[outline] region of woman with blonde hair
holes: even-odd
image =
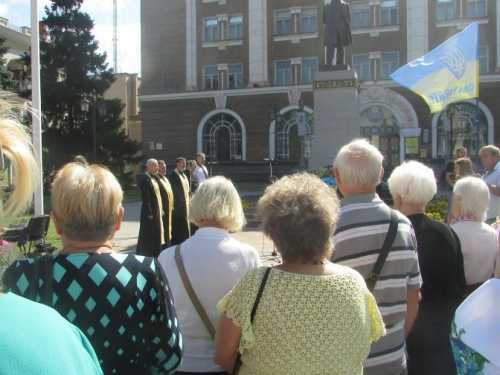
[[[200,374],[225,373],[223,368],[213,363],[214,345],[211,331],[217,326],[220,315],[216,307],[217,303],[234,285],[247,270],[262,266],[256,249],[231,237],[228,232],[240,231],[246,222],[240,197],[231,181],[221,176],[217,176],[209,179],[199,186],[190,202],[189,215],[191,221],[199,227],[195,234],[181,244],[164,250],[158,259],[169,279],[179,318],[179,323],[184,342],[184,358],[177,374],[195,373]],[[181,276],[182,269],[184,269],[193,291],[209,321],[204,323]],[[177,263],[180,258],[182,262],[182,267]]]
[[[47,261],[37,277],[36,262],[17,261],[4,274],[4,284],[14,293],[27,296],[29,290],[35,288],[32,298],[39,300],[44,296],[49,295],[48,303],[71,322],[85,332],[95,349],[103,370],[107,374],[127,374],[172,373],[179,366],[182,355],[182,340],[177,323],[177,318],[166,277],[157,261],[153,258],[137,256],[132,254],[121,254],[113,252],[113,241],[115,234],[120,228],[124,211],[122,204],[123,193],[120,185],[114,175],[102,166],[79,163],[70,163],[59,169],[52,185],[52,218],[64,248],[56,255],[48,257]]]
[[[0,356],[0,373],[12,375],[30,374],[55,375],[102,374],[95,352],[83,333],[51,308],[20,297],[10,292],[0,293],[0,330],[2,337]],[[31,202],[34,189],[38,182],[39,168],[33,154],[32,146],[28,135],[19,120],[16,112],[25,109],[0,98],[0,168],[5,171],[5,159],[9,160],[15,179],[13,191],[5,204],[0,204],[0,220],[15,216],[24,211]],[[32,348],[30,354],[26,356],[26,348]],[[57,355],[47,354],[46,348]]]
[[[215,361],[230,373],[236,361],[238,351],[241,355],[240,374],[353,374],[360,375],[363,371],[362,361],[368,356],[371,342],[376,340],[385,333],[383,322],[375,300],[360,274],[350,268],[329,262],[333,246],[333,236],[339,213],[339,204],[335,192],[314,175],[299,174],[284,177],[268,187],[258,204],[258,213],[262,219],[262,231],[271,238],[282,257],[283,263],[272,268],[261,268],[247,272],[236,285],[218,304],[218,309],[222,312],[215,340]]]

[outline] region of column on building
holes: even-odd
[[[495,9],[496,13],[496,25],[497,25],[496,29],[497,37],[496,35],[497,46],[496,51],[497,49],[496,64],[496,72],[500,72],[500,0],[496,0],[496,5]]]
[[[196,0],[186,0],[186,91],[197,91],[197,50],[196,27]]]
[[[267,62],[268,58],[267,39],[268,35],[267,14],[267,0],[248,0],[249,16],[248,15],[249,29],[249,33],[248,37],[249,41],[249,87],[257,86],[268,86],[268,71]]]
[[[428,37],[429,39],[428,30],[428,1],[416,0],[407,0],[407,43],[408,49],[407,53],[408,59],[408,63],[424,55],[429,52]]]

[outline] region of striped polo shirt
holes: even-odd
[[[403,215],[397,211],[399,220],[397,234],[373,293],[386,326],[387,335],[376,342],[372,344],[370,353],[364,364],[364,374],[373,375],[381,375],[398,374],[406,367],[405,346],[405,323],[407,295],[407,290],[419,289],[421,285],[421,280],[416,249],[416,240],[413,228],[410,221]],[[390,216],[390,208],[374,193],[345,197],[341,203],[340,218],[334,236],[334,247],[333,262],[348,266],[356,270],[366,279],[372,271],[389,228]]]

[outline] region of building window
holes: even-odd
[[[304,84],[311,84],[314,82],[316,71],[317,73],[317,58],[313,58],[309,59],[302,59],[302,68],[301,83]]]
[[[275,34],[278,35],[289,35],[291,32],[291,14],[290,10],[278,10],[280,11],[276,11],[275,30]]]
[[[381,4],[381,25],[384,26],[394,25],[398,24],[398,0],[383,0]]]
[[[487,74],[488,72],[488,46],[479,46],[478,50],[479,70],[479,74]]]
[[[486,17],[486,0],[468,0],[467,3],[467,14],[468,18],[475,18]]]
[[[275,77],[276,85],[278,86],[287,85],[291,85],[292,83],[292,77],[291,62],[289,61],[278,61],[277,63],[276,61]]]
[[[483,111],[479,109],[473,104],[465,102],[451,103],[441,114],[438,121],[437,132],[438,157],[453,157],[456,153],[456,149],[463,146],[466,147],[470,155],[476,155],[479,150],[484,146],[488,144],[488,138],[487,127],[488,123]]]
[[[219,34],[218,19],[216,18],[208,18],[204,20],[204,40],[207,41],[214,41],[219,39]]]
[[[243,37],[243,17],[240,15],[236,16],[230,16],[229,18],[228,33],[228,39],[242,39]]]
[[[356,71],[359,80],[369,80],[371,76],[370,71],[370,62],[369,55],[367,54],[365,55],[355,55],[351,58],[353,58],[353,66]]]
[[[218,71],[218,67],[216,66],[211,66],[209,67],[205,67],[204,70],[204,90],[217,90],[219,86]]]
[[[225,113],[217,113],[209,118],[204,125],[203,134],[203,151],[206,155],[209,161],[217,161],[242,160],[242,127],[238,120],[232,115]]]
[[[278,116],[277,120],[275,120],[276,137],[275,140],[275,158],[283,160],[291,160],[298,161],[300,166],[306,165],[306,160],[310,158],[310,141],[314,134],[314,117],[310,114],[306,112],[302,112],[305,124],[303,131],[302,133],[299,129],[299,110],[292,110]]]
[[[317,8],[304,8],[306,9],[302,9],[301,16],[301,32],[304,33],[316,32],[317,30]]]
[[[389,79],[391,74],[395,71],[396,71],[399,65],[399,55],[396,51],[391,53],[382,53],[381,56],[381,78],[384,79]]]
[[[234,89],[243,88],[243,66],[242,64],[238,64],[236,65],[229,65],[228,70],[228,88],[230,89]]]
[[[452,20],[455,19],[455,0],[437,0],[437,13],[436,17],[438,21]]]
[[[352,28],[370,27],[370,11],[369,2],[356,2],[352,4]]]

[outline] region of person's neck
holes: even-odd
[[[341,268],[325,258],[314,261],[300,261],[302,260],[287,261],[286,259],[282,259],[282,263],[274,268],[276,268],[283,271],[297,274],[310,275],[329,275],[338,274],[344,271]]]
[[[209,227],[222,229],[228,231],[228,228],[224,226],[216,221],[212,220],[203,220],[198,223],[198,227],[201,228],[205,228]]]
[[[423,207],[419,205],[414,205],[403,203],[398,207],[394,207],[404,215],[407,216],[418,214],[424,214],[425,212],[425,206]]]
[[[183,170],[182,170],[178,168],[176,168],[176,171],[181,174],[182,172],[183,174]]]
[[[65,254],[88,253],[112,253],[114,252],[113,248],[113,244],[112,239],[104,242],[86,242],[72,241],[68,243],[63,241],[63,249],[59,251],[59,254]]]
[[[349,186],[343,186],[341,190],[342,194],[345,198],[358,195],[369,194],[375,194],[376,192],[376,188],[374,187],[365,188],[365,187],[361,188]]]

